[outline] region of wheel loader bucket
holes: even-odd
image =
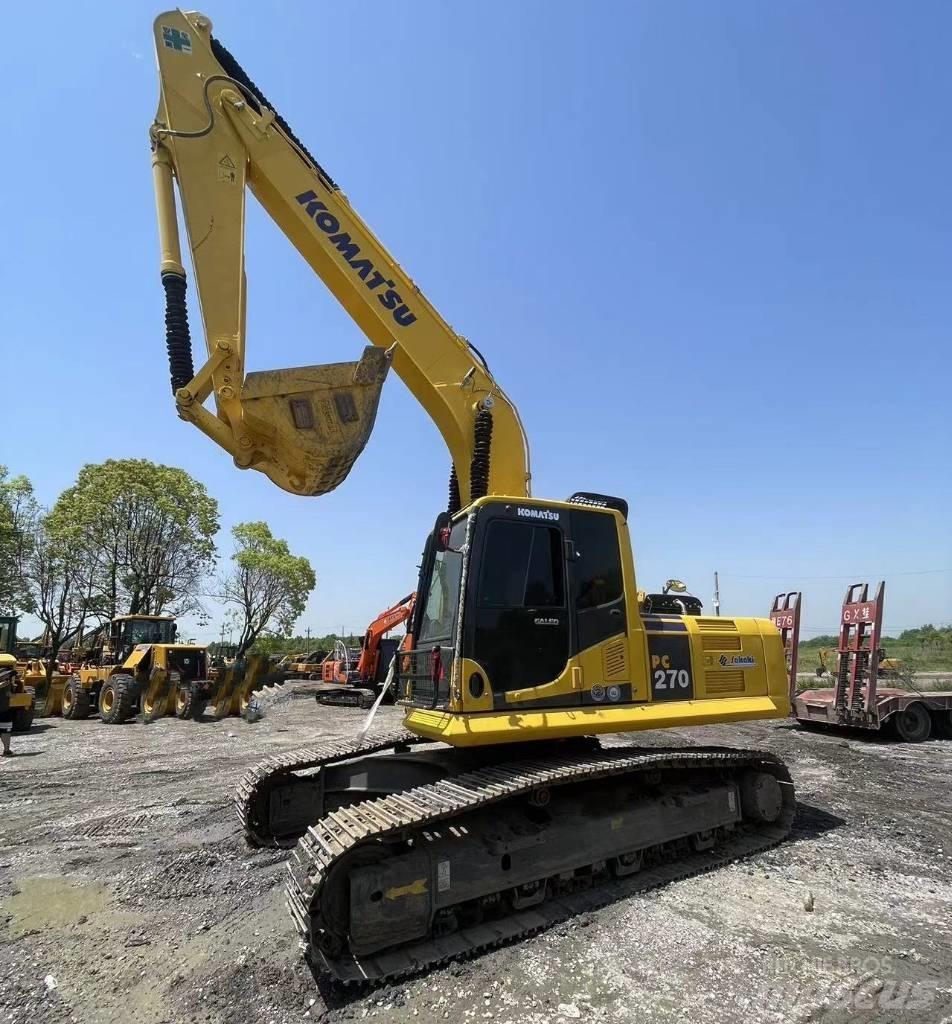
[[[268,655],[254,654],[231,665],[221,671],[211,700],[214,717],[220,719],[232,715],[242,715],[252,692],[262,687],[271,669],[271,663]]]
[[[35,699],[35,715],[39,718],[51,717],[62,713],[62,697],[64,688],[69,676],[56,672],[48,686],[44,672],[33,684]],[[28,680],[28,685],[32,684]]]
[[[179,677],[178,673],[173,673],[162,667],[154,666],[151,671],[142,701],[142,708],[144,720],[150,722],[166,716],[170,709],[170,700],[173,684],[177,684]]]
[[[261,689],[268,682],[273,674],[271,660],[267,655],[259,654],[250,656],[247,662],[245,672],[240,684],[237,688],[232,705],[234,713],[240,715],[244,713],[251,698],[252,693]]]
[[[244,674],[246,662],[242,660],[220,669],[211,700],[213,714],[216,719],[221,719],[233,713],[232,708],[235,693]]]
[[[280,486],[297,494],[319,495],[333,490],[345,479],[368,440],[374,424],[381,390],[391,362],[388,353],[377,347],[367,345],[359,362],[348,362],[247,373],[241,392],[243,423],[265,457],[252,456],[248,464],[263,471]]]

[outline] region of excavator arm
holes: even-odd
[[[360,658],[356,669],[361,679],[371,679],[375,673],[377,658],[381,640],[386,634],[399,625],[410,620],[413,614],[416,596],[415,592],[406,596],[390,608],[383,612],[368,626],[363,639]]]
[[[239,467],[259,469],[285,490],[300,494],[322,494],[341,484],[371,434],[382,384],[391,365],[436,424],[451,454],[458,505],[486,494],[529,495],[528,446],[518,414],[477,351],[446,322],[355,211],[332,178],[302,144],[233,57],[211,34],[211,20],[198,12],[160,14],[153,26],[162,94],[151,136],[172,388],[179,413],[228,451]],[[359,361],[246,373],[244,232],[247,187],[371,342]],[[208,359],[194,370],[186,304],[186,272],[180,249],[176,183],[203,322]],[[215,412],[204,404],[213,397]]]

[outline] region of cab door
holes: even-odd
[[[558,522],[525,521],[505,514],[487,517],[481,524],[478,562],[478,583],[467,630],[467,654],[485,669],[496,705],[505,705],[505,693],[532,689],[557,680],[565,671],[570,655],[571,624],[566,599],[564,534]]]

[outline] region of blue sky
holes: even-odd
[[[713,571],[720,570],[724,613],[763,614],[776,591],[803,586],[807,631],[834,629],[846,577],[887,578],[887,629],[952,619],[950,268],[952,149],[948,127],[952,9],[947,4],[823,3],[368,3],[224,3],[208,9],[216,31],[447,319],[481,349],[524,416],[532,448],[535,494],[559,498],[584,488],[627,497],[640,585],[653,590],[669,575],[684,578],[709,605]],[[439,435],[394,375],[385,389],[374,437],[345,485],[322,499],[295,499],[256,474],[238,472],[224,453],[175,416],[168,388],[147,134],[158,96],[151,41],[152,4],[43,3],[40,44],[5,50],[7,156],[0,167],[6,245],[0,250],[6,423],[0,461],[31,476],[42,500],[52,502],[84,462],[135,456],[183,466],[220,501],[223,527],[262,517],[312,562],[321,580],[300,627],[360,630],[376,612],[412,589],[425,532],[444,503],[448,458]],[[252,199],[248,227],[248,369],[357,358],[364,339]],[[211,640],[218,622],[194,634]]]

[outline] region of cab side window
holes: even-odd
[[[572,563],[572,591],[576,614],[579,650],[582,650],[626,630],[624,591],[620,550],[614,517],[601,513],[578,510],[571,513],[571,526],[575,557]]]

